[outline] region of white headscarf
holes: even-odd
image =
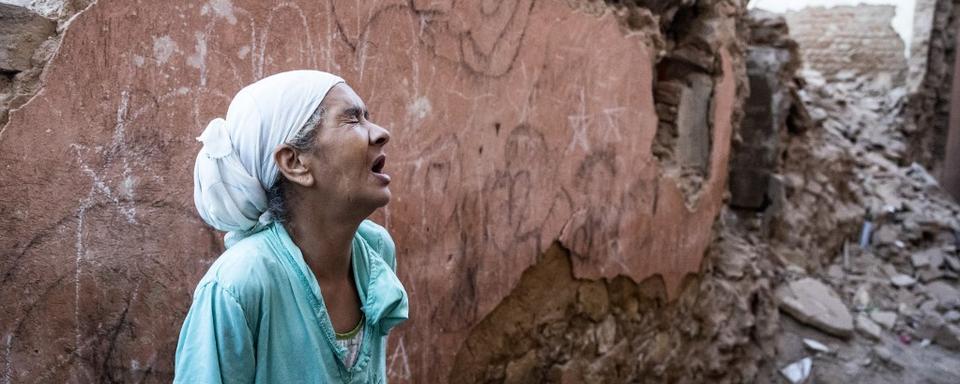
[[[260,80],[240,90],[231,102],[225,119],[215,118],[197,139],[204,144],[197,157],[194,172],[194,198],[196,207],[205,222],[220,231],[228,231],[224,241],[228,247],[250,234],[258,231],[273,221],[268,212],[267,191],[278,178],[279,170],[272,154],[276,146],[293,139],[318,107],[330,89],[345,80],[325,72],[309,70],[299,70],[276,74]]]

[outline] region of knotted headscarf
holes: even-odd
[[[299,70],[276,74],[260,80],[240,90],[231,102],[225,119],[217,118],[210,122],[198,139],[204,144],[197,157],[194,172],[194,198],[196,207],[205,222],[218,230],[228,232],[225,241],[227,248],[249,234],[255,233],[274,220],[268,214],[267,190],[278,180],[279,170],[273,156],[275,147],[293,139],[318,107],[326,95],[336,84],[344,82],[340,77],[325,72],[309,70]]]

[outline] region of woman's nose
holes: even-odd
[[[370,137],[370,144],[377,146],[383,146],[388,142],[390,138],[390,134],[388,130],[376,124],[371,124]]]

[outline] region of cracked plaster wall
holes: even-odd
[[[248,83],[277,71],[308,67],[341,73],[365,99],[377,121],[393,131],[388,169],[394,176],[394,202],[374,217],[390,229],[398,245],[400,276],[411,295],[411,321],[393,333],[387,357],[391,382],[437,382],[449,376],[465,339],[520,284],[522,272],[560,247],[574,279],[646,282],[665,302],[681,296],[684,279],[699,272],[725,192],[731,128],[740,117],[738,100],[745,94],[742,50],[734,28],[744,4],[736,0],[665,2],[432,1],[322,2],[294,1],[275,5],[251,1],[170,2],[160,5],[139,1],[100,0],[79,14],[60,10],[57,37],[63,41],[48,63],[41,59],[33,92],[22,92],[0,134],[0,251],[0,313],[0,382],[170,381],[176,338],[195,283],[222,249],[220,235],[202,224],[192,206],[191,168],[198,145],[193,139],[210,119],[223,114],[232,94]],[[654,155],[661,105],[676,114],[677,140],[660,140]],[[680,96],[661,90],[659,79],[676,79]],[[680,117],[684,110],[702,115]]]

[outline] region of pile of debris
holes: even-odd
[[[960,284],[960,219],[960,208],[939,187],[935,179],[918,163],[907,164],[902,114],[906,90],[869,78],[840,73],[828,81],[815,71],[803,71],[799,80],[804,89],[799,94],[816,128],[789,138],[783,159],[784,201],[772,230],[771,249],[785,266],[784,282],[776,291],[781,310],[791,316],[781,317],[784,331],[777,342],[778,356],[775,366],[766,367],[766,375],[772,381],[780,375],[795,383],[810,377],[822,382],[960,382]]]

